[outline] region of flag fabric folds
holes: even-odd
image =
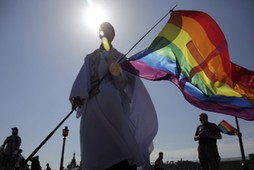
[[[230,60],[227,43],[223,33],[216,22],[206,13],[199,11],[178,10],[171,13],[171,16],[167,23],[158,35],[153,41],[149,47],[129,58],[129,60],[122,63],[122,68],[128,71],[143,78],[156,81],[161,80],[168,80],[174,83],[181,91],[187,101],[193,105],[201,109],[239,117],[246,120],[254,120],[254,72],[233,63]]]
[[[218,127],[222,133],[230,135],[238,135],[238,130],[229,124],[229,123],[224,120],[223,120],[218,124],[217,128]]]

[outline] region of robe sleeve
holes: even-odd
[[[77,110],[77,117],[80,117],[85,111],[87,99],[89,96],[90,83],[89,72],[89,66],[88,62],[89,58],[89,54],[85,59],[85,61],[80,70],[73,84],[69,98],[70,102],[71,101],[73,97],[79,97],[84,100],[83,104],[80,109],[79,107]]]

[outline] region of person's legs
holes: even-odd
[[[209,165],[207,159],[201,158],[199,158],[201,167],[202,167],[202,170],[209,170]]]
[[[211,167],[211,170],[219,170],[220,158],[218,151],[217,146],[215,143],[213,146],[212,144],[209,148],[209,154],[210,152],[209,157],[209,163]]]
[[[198,154],[200,163],[202,170],[209,170],[209,165],[207,153],[207,149],[205,148],[208,148],[204,145],[200,145],[198,148]]]

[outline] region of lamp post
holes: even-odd
[[[67,126],[66,125],[62,132],[63,138],[62,155],[61,153],[61,155],[60,170],[64,169],[63,168],[64,153],[65,147],[65,142],[67,135],[68,137],[69,130]]]

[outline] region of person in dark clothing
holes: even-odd
[[[154,169],[155,170],[164,170],[163,156],[163,152],[159,152],[159,155],[155,162]]]
[[[220,156],[218,152],[217,143],[217,139],[221,139],[222,137],[220,133],[220,131],[215,124],[208,121],[208,115],[204,113],[201,113],[199,118],[201,123],[197,128],[195,133],[194,140],[199,142],[198,151],[198,155],[202,169],[203,170],[209,170],[210,167],[211,169],[212,170],[219,170]]]
[[[40,161],[39,160],[39,156],[35,156],[31,161],[32,162],[31,165],[31,170],[41,170]]]
[[[7,137],[4,142],[2,147],[3,151],[4,166],[12,166],[14,167],[18,158],[18,155],[21,143],[21,139],[18,135],[18,129],[17,127],[13,127],[12,130],[12,135]]]
[[[49,165],[49,163],[47,163],[46,166],[46,170],[51,170],[51,169]]]

